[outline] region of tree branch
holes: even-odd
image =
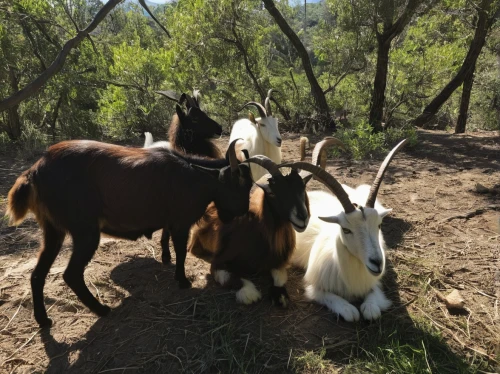
[[[99,25],[99,24],[113,8],[121,2],[121,0],[109,0],[99,11],[87,28],[81,31],[73,38],[67,41],[52,64],[43,73],[21,90],[0,102],[0,111],[6,110],[22,102],[36,93],[46,84],[49,79],[61,70],[67,57],[73,48],[77,47],[82,40]]]
[[[171,37],[171,36],[167,29],[162,25],[154,15],[147,5],[146,6],[145,0],[139,0],[140,5],[141,5],[152,18],[160,27],[167,35],[170,39]]]

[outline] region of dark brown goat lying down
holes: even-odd
[[[7,213],[11,224],[19,224],[30,209],[34,213],[43,231],[43,244],[37,264],[31,276],[31,281],[35,319],[42,326],[50,326],[51,322],[45,310],[43,292],[45,279],[61,247],[66,234],[71,234],[73,241],[73,252],[63,277],[65,281],[84,304],[96,314],[104,316],[111,310],[98,302],[85,285],[83,272],[98,247],[101,232],[128,239],[136,239],[143,235],[150,236],[155,231],[167,226],[172,235],[176,257],[175,278],[182,287],[189,287],[191,282],[186,278],[184,267],[187,241],[190,227],[201,218],[210,202],[214,202],[222,221],[227,222],[248,211],[250,189],[252,181],[248,165],[238,164],[234,150],[235,142],[228,149],[229,167],[225,159],[211,160],[188,156],[160,148],[148,149],[124,147],[91,141],[65,141],[50,147],[45,155],[19,177],[9,192]]]

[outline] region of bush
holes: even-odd
[[[418,136],[415,128],[409,125],[405,125],[399,128],[389,128],[384,132],[376,133],[372,133],[372,128],[366,120],[362,120],[350,128],[345,128],[341,125],[338,126],[338,131],[333,135],[342,141],[351,155],[353,159],[358,160],[369,158],[376,158],[384,155],[398,142],[405,138],[409,139],[407,147],[414,147],[418,141]],[[339,152],[338,149],[334,149],[333,152]]]

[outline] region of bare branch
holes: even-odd
[[[152,18],[160,27],[167,35],[170,39],[171,37],[171,36],[167,29],[162,25],[154,15],[147,5],[146,6],[145,0],[139,0],[140,5],[141,5]]]
[[[25,87],[9,97],[0,102],[0,111],[6,110],[22,102],[36,93],[46,84],[49,79],[61,70],[67,57],[73,48],[77,47],[82,40],[99,25],[99,24],[113,8],[121,2],[121,0],[109,0],[99,11],[87,28],[81,31],[73,38],[67,41],[52,64],[39,76]]]

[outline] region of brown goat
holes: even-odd
[[[252,179],[247,165],[238,165],[234,149],[235,141],[230,145],[229,154],[230,167],[225,160],[209,160],[186,156],[161,148],[129,148],[91,141],[65,141],[50,147],[45,155],[19,177],[9,192],[7,213],[11,224],[19,224],[31,209],[43,231],[43,244],[37,264],[31,276],[31,283],[35,318],[40,326],[50,326],[51,322],[45,310],[43,292],[45,280],[68,232],[73,238],[73,252],[63,277],[65,281],[86,306],[100,316],[108,315],[110,308],[100,303],[90,292],[85,284],[83,274],[86,266],[98,247],[101,233],[134,240],[143,235],[150,237],[154,231],[168,226],[172,234],[176,258],[175,278],[181,287],[189,287],[190,283],[185,274],[184,264],[190,227],[202,217],[209,203],[213,201],[223,222],[227,223],[235,217],[247,213]]]

